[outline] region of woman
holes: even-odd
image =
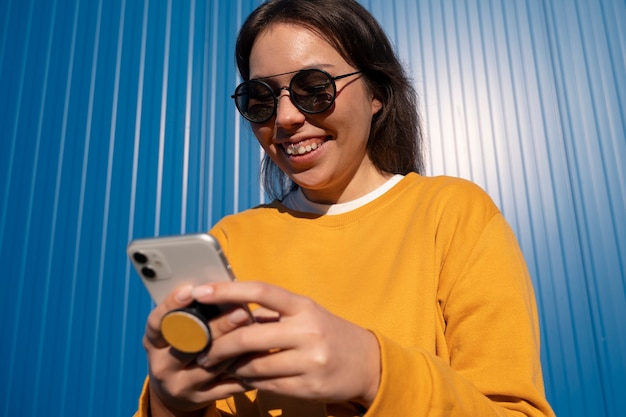
[[[352,0],[272,0],[260,6],[244,23],[237,42],[236,59],[243,81],[232,97],[266,153],[263,168],[265,185],[276,201],[223,219],[210,231],[220,242],[240,282],[180,288],[150,314],[144,339],[150,370],[137,415],[338,416],[450,416],[553,415],[544,395],[540,364],[536,306],[526,267],[512,231],[486,194],[469,182],[445,177],[421,177],[421,135],[413,91],[383,31],[366,10]],[[189,305],[194,300],[207,304],[248,303],[259,306],[253,325],[241,308],[210,322],[213,342],[209,350],[195,357],[174,352],[161,337],[160,322],[166,312]]]

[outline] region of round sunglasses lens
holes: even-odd
[[[334,101],[336,92],[336,87],[332,78],[325,72],[318,70],[304,70],[294,76],[290,84],[291,92],[291,97],[295,104],[302,110],[308,113],[320,113],[328,109]]]
[[[250,121],[259,123],[269,120],[273,115],[275,108],[275,98],[273,93],[269,86],[260,81],[252,80],[242,84],[235,90],[235,100],[236,106],[242,115]]]

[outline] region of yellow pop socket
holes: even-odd
[[[172,311],[165,315],[161,322],[161,331],[164,338],[172,347],[181,352],[186,353],[198,353],[206,349],[211,344],[211,334],[210,329],[204,318],[194,309],[185,309]]]

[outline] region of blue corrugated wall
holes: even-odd
[[[221,216],[250,207],[263,199],[258,182],[259,149],[247,126],[239,120],[229,97],[237,81],[232,52],[236,31],[257,0],[0,0],[0,416],[76,415],[103,416],[132,414],[147,367],[140,339],[151,302],[126,260],[123,249],[131,237],[207,230]],[[429,141],[427,150],[429,174],[450,174],[470,179],[487,189],[515,229],[530,267],[539,303],[543,338],[542,355],[548,396],[559,416],[621,416],[620,400],[626,397],[626,173],[626,3],[622,0],[490,0],[450,1],[372,0],[363,2],[384,25],[416,82]]]

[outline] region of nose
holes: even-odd
[[[287,87],[281,87],[278,97],[278,103],[276,111],[276,115],[275,124],[279,127],[286,128],[286,129],[303,123],[305,119],[305,115],[293,104]]]

